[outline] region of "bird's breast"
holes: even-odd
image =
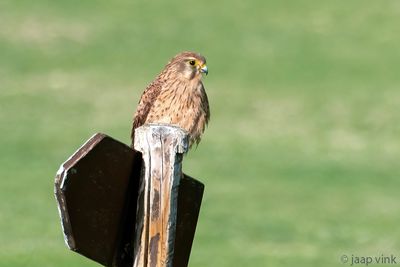
[[[191,132],[201,111],[201,89],[197,83],[196,87],[189,83],[187,84],[183,84],[172,86],[163,89],[153,105],[147,117],[146,123],[160,123],[175,124],[189,132]]]

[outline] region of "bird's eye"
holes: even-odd
[[[194,60],[190,60],[189,63],[190,65],[194,66],[195,65],[195,61]]]

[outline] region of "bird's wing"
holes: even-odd
[[[145,123],[147,117],[154,103],[161,91],[161,80],[157,79],[150,84],[149,84],[143,93],[140,100],[136,111],[134,116],[131,133],[132,147],[134,146],[134,141],[135,129],[141,126]]]

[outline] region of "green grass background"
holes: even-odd
[[[104,132],[128,144],[132,116],[141,93],[171,57],[182,50],[196,50],[207,56],[210,73],[204,82],[209,96],[212,114],[211,122],[199,147],[184,160],[184,171],[206,183],[206,190],[190,263],[191,267],[220,266],[341,266],[340,255],[376,256],[400,252],[400,101],[399,48],[400,2],[387,0],[319,1],[314,0],[228,1],[154,1],[0,0],[0,267],[99,266],[67,250],[64,244],[53,192],[54,177],[59,165],[95,132]]]

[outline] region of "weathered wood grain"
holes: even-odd
[[[142,170],[141,185],[140,183],[136,228],[136,238],[134,244],[134,267],[173,267],[173,262],[176,228],[179,183],[182,175],[182,160],[183,154],[188,150],[188,136],[186,132],[180,128],[169,125],[155,124],[148,124],[136,129],[134,148],[142,153],[144,165]]]

